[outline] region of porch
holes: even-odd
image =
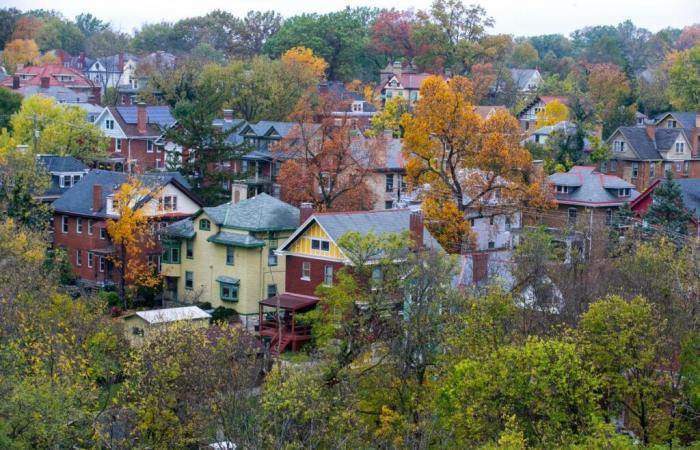
[[[257,328],[260,338],[264,341],[269,339],[271,353],[278,354],[288,349],[295,352],[300,350],[303,345],[311,340],[311,325],[296,319],[296,314],[307,312],[315,308],[319,298],[310,296],[282,293],[259,302],[259,319]]]

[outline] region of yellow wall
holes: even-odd
[[[206,240],[219,232],[219,227],[212,222],[210,231],[199,230],[199,220],[205,218],[211,220],[204,212],[194,220],[193,259],[186,259],[186,241],[182,240],[180,249],[181,255],[180,264],[162,264],[161,271],[164,275],[178,277],[178,300],[185,303],[200,302],[210,302],[214,308],[221,306],[234,309],[240,314],[258,314],[258,301],[267,297],[267,285],[276,283],[278,292],[283,292],[285,288],[285,257],[278,256],[276,266],[268,266],[268,241],[266,235],[256,235],[255,237],[265,242],[265,246],[260,248],[250,248],[234,247],[235,261],[233,266],[226,265],[226,245],[209,242]],[[215,280],[219,276],[226,276],[240,279],[238,302],[224,301],[220,299],[220,283]],[[185,271],[193,272],[193,290],[185,289]],[[247,235],[247,232],[230,229],[222,229],[227,233]],[[291,233],[287,232],[277,238],[278,247]]]
[[[313,223],[313,225],[298,237],[294,243],[290,246],[289,251],[296,254],[316,256],[320,256],[339,260],[343,260],[344,256],[340,250],[317,223]],[[329,251],[327,252],[319,250],[312,250],[311,245],[312,238],[317,238],[324,239],[329,241]]]

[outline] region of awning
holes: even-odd
[[[309,296],[285,293],[280,294],[260,301],[259,304],[266,306],[275,308],[279,305],[280,308],[286,310],[298,311],[310,308],[316,305],[319,301],[318,297]]]
[[[240,284],[240,279],[232,277],[224,276],[217,276],[216,281],[227,284]]]
[[[265,245],[264,241],[259,240],[254,238],[249,235],[221,232],[208,238],[207,241],[215,243],[248,248],[262,247]]]
[[[108,255],[106,256],[112,255],[116,253],[115,248],[112,246],[109,247],[93,249],[91,249],[90,252],[97,255]]]

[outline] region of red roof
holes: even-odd
[[[567,104],[568,104],[569,100],[568,97],[564,96],[539,96],[539,98],[545,105],[551,102],[556,100],[562,103]]]
[[[30,66],[16,71],[15,76],[20,76],[20,87],[31,86],[35,85],[40,86],[42,78],[49,78],[49,87],[85,88],[86,89],[94,87],[93,83],[87,79],[77,70],[56,64],[43,64],[45,65]],[[6,87],[12,87],[13,83],[13,77],[6,77],[0,84]],[[69,79],[61,79],[60,76],[67,76],[72,77]]]
[[[317,304],[319,300],[317,297],[296,294],[284,293],[259,301],[261,305],[272,307],[277,307],[278,303],[280,308],[286,310],[298,311],[312,307]]]

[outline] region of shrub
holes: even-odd
[[[233,309],[224,307],[219,305],[212,313],[211,322],[234,322],[239,320],[239,316],[237,312]]]
[[[112,307],[117,306],[121,304],[121,300],[119,296],[116,292],[112,291],[100,291],[98,295],[99,299],[107,304],[107,306]]]
[[[210,310],[214,308],[210,302],[195,302],[195,306],[199,307],[201,309],[206,310]]]

